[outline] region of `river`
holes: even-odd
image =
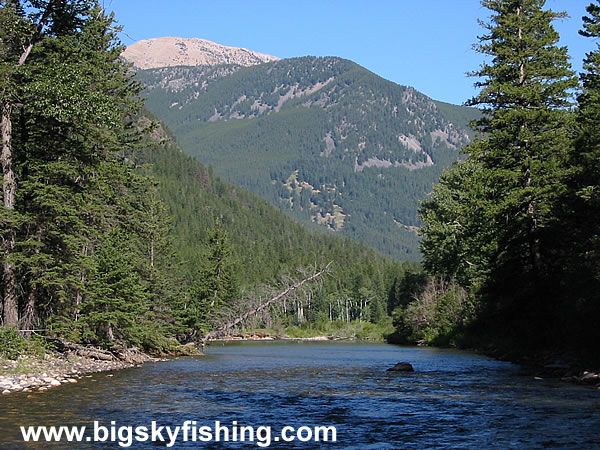
[[[0,398],[0,448],[118,448],[117,444],[83,442],[74,444],[23,443],[18,426],[37,425],[84,425],[91,429],[95,420],[108,429],[114,420],[114,427],[149,425],[153,420],[159,425],[180,426],[187,420],[195,420],[198,426],[213,426],[216,421],[228,426],[272,426],[274,436],[285,426],[295,427],[336,426],[337,443],[271,442],[271,448],[314,448],[320,445],[329,448],[421,448],[442,447],[465,448],[600,448],[600,390],[577,386],[555,380],[539,380],[520,372],[517,366],[472,353],[446,349],[402,347],[383,344],[338,342],[246,342],[209,345],[206,357],[178,359],[81,379],[78,384],[61,386],[44,393],[19,393]],[[408,361],[416,368],[414,373],[392,373],[385,370],[400,361]],[[254,444],[213,443],[211,448],[258,448],[258,436]],[[201,445],[180,439],[173,448],[193,448]],[[147,448],[153,445],[134,441],[131,448]]]

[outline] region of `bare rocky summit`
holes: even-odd
[[[243,66],[250,66],[266,62],[278,60],[279,58],[242,48],[224,46],[204,39],[194,38],[163,37],[139,41],[127,47],[122,56],[136,67],[140,69],[146,69],[179,66],[192,66],[207,65],[212,66],[222,64],[235,64]]]

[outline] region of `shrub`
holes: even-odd
[[[21,337],[17,330],[6,327],[0,327],[0,356],[9,359],[14,360],[24,353],[27,347],[27,343],[25,339]]]
[[[398,343],[417,343],[437,345],[453,345],[473,316],[473,305],[467,292],[453,281],[448,282],[440,278],[434,278],[429,280],[423,292],[412,302],[395,310],[393,314],[395,332],[391,337],[390,341]]]

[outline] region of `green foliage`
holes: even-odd
[[[476,204],[470,203],[470,207],[480,206],[482,218],[490,224],[477,236],[480,242],[493,241],[495,248],[483,247],[483,252],[475,250],[478,260],[466,263],[481,264],[489,270],[485,282],[491,311],[502,311],[509,316],[516,314],[536,314],[535,325],[519,331],[525,335],[535,328],[553,328],[552,305],[548,300],[556,280],[555,273],[561,269],[554,266],[552,250],[562,231],[556,219],[556,208],[566,188],[565,179],[568,172],[566,161],[571,145],[573,115],[568,109],[572,104],[571,90],[577,87],[577,81],[571,69],[566,48],[557,46],[559,36],[552,26],[552,21],[564,15],[542,9],[544,1],[529,0],[524,2],[486,1],[482,3],[492,11],[490,23],[486,25],[487,34],[482,37],[478,51],[495,59],[475,73],[485,80],[478,83],[483,89],[470,103],[485,106],[485,116],[475,124],[487,136],[464,151],[479,164],[477,189],[485,191]]]
[[[425,287],[428,280],[427,274],[423,271],[422,267],[418,266],[416,267],[410,267],[399,277],[395,279],[388,296],[388,314],[391,314],[398,307],[405,306],[415,300],[416,297],[421,294]]]
[[[212,325],[211,320],[219,311],[232,306],[239,296],[239,287],[235,274],[235,268],[231,261],[232,252],[226,232],[218,221],[209,236],[208,249],[203,259],[201,270],[195,277],[195,282],[191,289],[190,300],[185,313],[188,328],[196,331],[203,335],[210,331]]]
[[[440,278],[434,278],[429,280],[424,290],[410,303],[395,309],[393,313],[393,322],[396,329],[395,333],[387,338],[390,342],[401,343],[418,343],[432,345],[455,345],[459,343],[465,330],[474,317],[474,307],[465,290],[455,283],[448,283]]]
[[[572,339],[582,342],[592,342],[600,339],[597,323],[600,311],[600,235],[598,228],[600,217],[600,46],[596,41],[594,50],[586,54],[583,64],[584,71],[581,75],[581,90],[578,97],[579,107],[576,114],[577,124],[577,136],[568,160],[570,171],[567,177],[568,190],[563,193],[558,211],[560,223],[565,232],[555,253],[555,257],[563,269],[562,276],[563,280],[560,309],[563,323],[572,330]],[[597,41],[600,34],[600,4],[595,0],[586,7],[587,15],[583,17],[583,28],[579,34]]]
[[[326,336],[338,339],[377,340],[384,340],[386,335],[393,330],[390,317],[386,317],[386,319],[377,323],[356,321],[349,322],[341,321],[330,321],[326,320],[287,327],[276,331],[276,334],[280,334],[292,338],[310,338]]]
[[[133,265],[134,257],[123,235],[118,232],[112,232],[103,239],[102,245],[98,250],[95,256],[95,267],[90,282],[91,294],[83,306],[81,322],[86,330],[84,338],[96,343],[111,345],[114,340],[120,342],[126,346],[139,345],[138,338],[142,324],[147,313],[147,293],[143,282]]]
[[[479,162],[474,158],[470,158],[465,161],[460,161],[444,172],[430,197],[422,202],[420,212],[425,224],[421,231],[423,238],[421,248],[424,258],[424,265],[429,273],[443,276],[447,279],[455,278],[464,286],[480,287],[486,283],[491,266],[491,260],[496,253],[498,244],[495,234],[497,230],[496,219],[490,210],[488,200],[495,192],[495,187],[489,183]]]
[[[22,337],[17,330],[8,327],[0,326],[0,357],[12,360],[16,360],[19,356],[24,354],[42,357],[51,346],[45,341],[45,339],[37,335],[34,335],[28,338]]]
[[[26,340],[22,337],[20,335],[18,331],[12,328],[4,327],[0,327],[0,356],[12,360],[16,359],[20,354],[24,353],[26,346]]]
[[[353,63],[344,59],[307,57],[279,61],[246,68],[236,66],[163,68],[142,71],[137,75],[146,85],[147,106],[172,129],[183,149],[204,163],[215,168],[216,173],[237,185],[254,192],[305,224],[319,224],[322,230],[349,236],[398,259],[419,260],[417,228],[420,224],[417,215],[418,201],[427,194],[443,169],[457,159],[457,148],[468,141],[470,133],[451,119],[464,124],[480,116],[477,110],[434,102],[416,91],[384,80]]]
[[[492,12],[477,49],[490,58],[474,74],[482,79],[476,84],[483,89],[470,103],[483,108],[484,116],[473,123],[482,137],[464,149],[468,160],[456,164],[443,174],[431,197],[422,203],[424,264],[428,272],[447,280],[455,279],[474,301],[477,320],[468,331],[473,337],[496,343],[504,341],[520,345],[522,351],[561,346],[587,347],[597,336],[595,322],[599,316],[598,289],[597,202],[594,197],[598,184],[598,101],[597,51],[587,54],[578,111],[574,111],[572,97],[577,81],[570,67],[566,48],[558,46],[559,37],[551,22],[565,15],[544,9],[543,0],[485,0],[481,3]],[[454,314],[459,296],[448,298],[443,294],[434,302],[417,302],[394,314],[400,335],[431,341],[446,341],[449,330],[460,329],[461,317]],[[584,20],[584,35],[597,38],[600,7],[592,3]],[[435,319],[435,328],[425,323],[415,328],[419,316]]]
[[[12,2],[2,7],[0,18],[14,24],[3,30],[3,43],[15,44],[1,53],[3,105],[12,96],[19,99],[20,105],[12,110],[12,156],[17,188],[14,211],[2,208],[3,232],[14,235],[15,244],[9,253],[21,288],[18,303],[19,326],[27,330],[50,325],[56,334],[78,341],[86,340],[108,346],[136,344],[148,307],[148,298],[158,296],[144,258],[144,244],[151,241],[166,217],[155,195],[153,218],[143,217],[151,184],[148,178],[135,174],[133,166],[122,157],[138,143],[141,133],[133,127],[134,116],[140,106],[137,83],[132,81],[128,66],[119,58],[122,48],[117,41],[111,18],[105,16],[97,1],[79,1],[54,3],[34,2],[25,14],[24,2]],[[31,40],[32,51],[23,65],[16,63],[19,55]],[[48,18],[36,36],[34,30],[40,17]],[[157,260],[164,257],[165,248],[156,248]]]

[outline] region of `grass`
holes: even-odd
[[[9,360],[4,358],[0,358],[0,376],[19,375],[25,375],[39,372],[40,361],[43,361],[43,358],[32,356],[28,356],[17,360]]]
[[[351,322],[339,321],[328,321],[313,323],[305,323],[300,325],[284,327],[276,329],[268,330],[264,329],[251,331],[262,331],[271,334],[275,334],[292,338],[312,338],[322,336],[339,339],[385,341],[385,336],[394,331],[391,318],[388,318],[377,324],[366,322],[353,321]]]

